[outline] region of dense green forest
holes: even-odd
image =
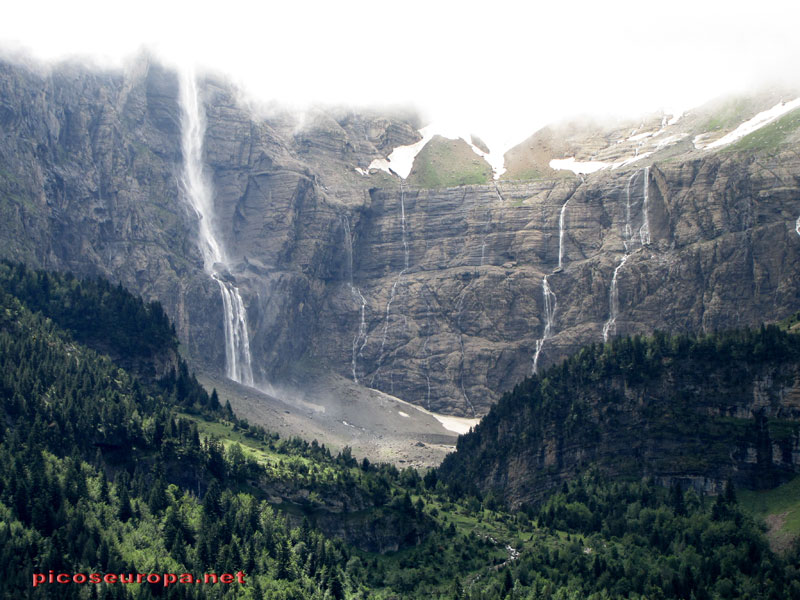
[[[792,457],[800,435],[800,410],[785,392],[800,382],[800,336],[788,330],[793,322],[701,335],[656,333],[650,337],[627,337],[585,347],[562,363],[525,380],[504,396],[469,434],[459,437],[456,453],[447,456],[440,469],[442,478],[456,485],[471,485],[485,493],[491,490],[514,505],[542,499],[575,473],[593,466],[616,478],[637,480],[651,475],[662,480],[734,479],[737,486],[757,489],[776,486],[794,476],[796,469]],[[529,471],[526,478],[513,476],[514,469]]]
[[[159,305],[143,303],[120,287],[1,264],[0,277],[0,599],[69,598],[96,599],[198,598],[289,599],[398,598],[487,599],[720,598],[800,598],[800,554],[795,548],[779,556],[770,551],[760,526],[739,510],[732,485],[714,499],[675,487],[667,489],[647,480],[619,483],[594,468],[578,475],[541,502],[510,511],[497,493],[483,493],[467,479],[455,484],[445,481],[446,470],[419,472],[353,458],[348,448],[335,455],[318,443],[282,438],[235,417],[224,401],[204,391],[177,354],[175,334]],[[213,584],[81,583],[32,585],[33,573],[242,573],[246,583]],[[764,357],[796,352],[794,341],[769,328],[752,334],[752,351]],[[585,370],[587,379],[617,367]],[[520,389],[534,390],[541,382],[532,379]]]

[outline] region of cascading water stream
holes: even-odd
[[[799,236],[800,234],[800,216],[799,216],[796,222],[796,232]]]
[[[464,295],[463,290],[459,297],[456,307],[457,314],[456,317],[456,326],[458,333],[461,355],[459,367],[459,377],[462,394],[467,405],[470,410],[473,417],[475,417],[476,413],[473,405],[467,393],[465,384],[464,383],[464,377],[465,349],[463,339],[463,331],[461,321],[463,307]]]
[[[405,197],[405,183],[401,181],[400,186],[401,193],[400,197],[401,219],[401,236],[404,249],[404,268],[400,271],[391,288],[389,298],[386,305],[384,325],[379,356],[376,369],[370,381],[370,385],[372,386],[379,372],[385,357],[384,352],[388,333],[390,313],[392,304],[395,298],[397,288],[409,267],[409,250],[406,233],[406,221],[404,201]]]
[[[226,338],[226,374],[230,379],[252,387],[254,384],[252,372],[252,365],[246,317],[246,311],[239,290],[231,283],[218,279],[216,274],[213,274],[219,284],[223,303],[225,321],[224,326]]]
[[[625,224],[623,241],[624,251],[626,255],[631,251],[631,244],[633,235],[631,221],[631,189],[632,183],[639,171],[635,171],[628,180],[626,188],[626,224]]]
[[[533,357],[531,374],[537,374],[539,357],[545,342],[552,335],[552,328],[554,323],[557,304],[557,297],[550,287],[548,280],[548,276],[544,276],[542,282],[543,296],[545,311],[545,325],[542,337],[536,343],[536,349]],[[561,207],[559,215],[559,243],[558,264],[557,268],[553,270],[553,273],[557,273],[563,270],[563,248],[565,215],[567,206],[571,197],[570,195]]]
[[[489,231],[492,221],[492,215],[491,210],[488,210],[487,219],[484,225],[484,229],[482,241],[481,245],[481,249],[480,266],[484,266],[485,262],[485,254],[488,236]]]
[[[558,265],[557,270],[560,271],[563,267],[563,252],[564,226],[565,214],[567,206],[571,197],[571,195],[564,203],[560,211],[559,220],[559,244]]]
[[[180,96],[183,163],[182,183],[185,198],[199,218],[199,245],[204,261],[204,270],[218,283],[223,303],[226,359],[226,374],[228,378],[248,386],[254,386],[246,311],[238,288],[230,280],[225,253],[216,233],[213,202],[213,189],[204,171],[202,154],[205,123],[194,74],[187,69],[180,75]]]
[[[489,234],[492,226],[493,218],[492,206],[487,206],[487,217],[483,227],[483,232],[481,246],[480,267],[484,266],[486,261],[486,250]],[[504,200],[496,181],[493,182],[498,202],[498,206],[502,206]]]
[[[547,276],[544,276],[542,282],[543,296],[543,300],[545,311],[544,316],[545,324],[542,337],[536,343],[536,348],[532,364],[532,374],[537,374],[539,356],[546,340],[550,337],[551,332],[554,321],[557,304],[557,300],[549,285]]]
[[[651,241],[650,236],[648,209],[649,185],[649,167],[645,167],[644,170],[643,195],[643,204],[642,208],[643,214],[643,223],[639,232],[642,246],[649,245]]]
[[[608,341],[609,334],[613,327],[613,334],[616,335],[616,320],[619,309],[619,300],[617,283],[618,273],[627,261],[629,254],[625,254],[620,262],[614,270],[609,294],[610,316],[603,327],[603,338],[604,342]]]
[[[401,229],[402,241],[404,249],[404,267],[403,274],[409,267],[409,249],[406,234],[406,219],[404,203],[405,189],[405,182],[400,182],[401,196],[400,202],[401,208]]]
[[[345,236],[345,243],[348,259],[348,283],[351,293],[356,301],[360,303],[360,324],[357,332],[352,341],[352,358],[351,362],[353,379],[354,383],[358,383],[357,370],[357,360],[367,342],[368,335],[365,317],[366,309],[366,301],[359,288],[354,285],[353,280],[353,238],[348,216],[344,215],[342,219]]]
[[[643,223],[639,230],[639,240],[643,246],[650,243],[649,221],[647,212],[649,191],[649,166],[642,170],[638,170],[632,174],[628,180],[626,188],[626,221],[623,240],[624,254],[619,264],[615,267],[609,292],[609,317],[603,327],[603,339],[606,343],[611,335],[616,335],[616,321],[619,309],[618,274],[627,261],[632,251],[632,247],[635,242],[632,225],[631,212],[632,207],[631,200],[631,189],[637,175],[644,172],[643,196],[642,201]]]

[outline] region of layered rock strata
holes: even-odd
[[[247,308],[254,379],[273,383],[305,360],[440,413],[483,415],[499,395],[531,372],[534,352],[545,328],[544,276],[558,304],[537,361],[541,369],[587,343],[600,340],[613,308],[612,279],[617,270],[615,333],[712,330],[782,318],[800,305],[800,236],[794,231],[800,208],[800,159],[791,145],[774,152],[715,153],[690,151],[668,162],[645,162],[584,177],[559,176],[525,183],[504,182],[444,189],[417,189],[384,172],[366,172],[372,160],[419,139],[414,118],[319,109],[302,118],[278,110],[254,109],[225,84],[207,78],[199,84],[207,123],[204,158],[215,189],[214,208],[220,236],[229,254],[230,270]],[[225,359],[222,307],[217,284],[206,275],[197,242],[198,218],[183,199],[180,112],[177,75],[150,60],[138,60],[124,72],[99,73],[69,65],[42,71],[0,62],[0,246],[4,256],[48,268],[103,275],[165,305],[193,362],[202,369],[223,372]],[[646,218],[649,243],[640,233]]]

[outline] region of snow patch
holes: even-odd
[[[595,161],[579,162],[573,157],[563,159],[554,159],[549,162],[550,169],[561,170],[569,170],[576,174],[590,174],[613,165],[600,161]]]
[[[373,169],[382,170],[389,174],[393,174],[390,168],[389,163],[386,159],[382,158],[380,159],[375,159],[369,164],[368,171]]]
[[[683,116],[686,112],[681,110],[682,111],[675,111],[672,115],[671,119],[667,122],[667,126],[671,126],[676,124]]]
[[[549,162],[550,168],[557,170],[569,170],[578,175],[593,173],[608,168],[615,170],[621,167],[627,166],[650,156],[655,152],[649,151],[612,163],[608,163],[600,161],[577,162],[573,157],[562,159],[554,159]],[[658,145],[658,149],[660,149],[669,143],[683,138],[680,136],[673,136],[673,138],[665,139],[663,143]]]
[[[667,146],[678,142],[681,140],[686,138],[690,134],[684,133],[673,135],[661,139],[658,143],[656,147],[656,151],[660,150]]]
[[[374,159],[368,169],[379,169],[389,173],[393,173],[404,179],[408,177],[413,167],[414,160],[419,153],[432,138],[437,135],[452,140],[461,139],[467,143],[475,154],[487,161],[493,170],[493,176],[496,181],[505,171],[503,154],[483,151],[472,142],[472,135],[440,123],[433,123],[419,130],[419,132],[423,137],[419,141],[409,145],[395,147],[386,159]]]
[[[752,133],[774,121],[785,114],[797,108],[800,108],[800,97],[790,102],[780,102],[768,110],[760,112],[752,118],[738,126],[737,128],[721,138],[704,146],[702,145],[698,146],[698,135],[695,139],[695,147],[701,149],[716,149],[730,144]]]
[[[693,144],[695,149],[701,149],[706,146],[705,142],[708,138],[712,136],[712,134],[708,133],[697,134],[693,139]]]
[[[462,417],[456,417],[431,413],[442,425],[447,430],[460,434],[465,434],[469,432],[471,428],[477,425],[480,419],[473,419]]]
[[[653,154],[653,152],[646,152],[629,158],[619,162],[613,163],[610,168],[613,170],[623,166],[626,166],[630,164],[645,158]]]
[[[406,418],[410,418],[410,415],[402,411],[398,411],[398,414],[403,417]]]
[[[642,140],[659,134],[662,130],[657,130],[659,131],[654,131],[646,132],[630,136],[626,140],[630,142]]]

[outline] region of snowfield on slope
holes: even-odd
[[[703,149],[712,150],[731,144],[771,123],[787,113],[797,108],[800,108],[800,97],[790,102],[780,102],[768,110],[760,112],[750,119],[741,124],[735,129],[719,139],[708,144],[702,142],[710,134],[700,134],[694,138],[694,145],[696,149]]]
[[[470,146],[474,153],[485,160],[492,168],[495,181],[505,172],[503,153],[484,152],[473,143],[471,135],[440,123],[433,123],[419,130],[423,138],[419,141],[409,145],[395,147],[386,159],[374,159],[370,164],[367,170],[380,169],[392,175],[392,172],[403,179],[408,177],[413,167],[414,160],[419,153],[432,138],[437,135],[452,140],[461,139]]]

